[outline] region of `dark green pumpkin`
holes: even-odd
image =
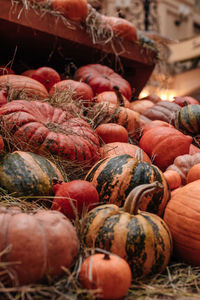
[[[38,155],[30,152],[16,151],[3,157],[0,163],[0,187],[6,190],[10,193],[14,193],[14,196],[44,196],[53,195],[53,178],[57,178],[61,180],[64,180],[60,172],[56,166],[50,161],[44,157]]]
[[[129,155],[125,154],[126,155],[118,155],[105,158],[101,160],[92,167],[89,171],[85,178],[88,181],[92,182],[96,188],[99,194],[101,204],[110,203],[118,205],[119,207],[123,206],[124,202],[126,198],[133,188],[139,185],[144,184],[150,183],[157,181],[161,183],[164,187],[160,191],[149,194],[143,201],[140,206],[140,209],[148,211],[163,216],[164,210],[167,203],[170,197],[170,193],[168,185],[166,180],[162,172],[159,168],[152,164],[146,162],[140,161],[134,158]]]
[[[127,199],[123,208],[119,208],[117,205],[111,204],[100,205],[89,212],[83,220],[83,239],[86,247],[97,247],[111,252],[118,255],[126,260],[130,266],[134,277],[143,277],[150,274],[162,272],[167,265],[170,259],[172,251],[172,240],[170,232],[165,222],[158,216],[154,214],[137,210],[138,203],[145,195],[151,191],[163,188],[156,185],[159,183],[155,182],[151,184],[141,185],[132,190]]]
[[[200,105],[196,104],[193,104],[182,107],[176,114],[175,119],[175,127],[179,130],[186,134],[193,135],[200,134]]]

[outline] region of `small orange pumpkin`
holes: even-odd
[[[125,296],[131,284],[132,275],[131,270],[127,262],[122,258],[116,255],[112,254],[106,254],[99,253],[92,255],[85,259],[81,266],[80,275],[79,274],[81,284],[88,289],[97,289],[97,295],[99,299],[118,299]]]
[[[163,174],[168,183],[170,189],[172,190],[177,188],[181,186],[181,177],[179,173],[177,171],[173,170],[166,170]]]
[[[97,134],[104,143],[120,142],[124,142],[127,143],[128,141],[128,132],[124,126],[114,123],[106,123],[104,124],[100,124],[95,130]]]
[[[192,182],[196,180],[200,179],[200,163],[198,163],[194,165],[189,169],[186,179],[188,184],[189,183]]]

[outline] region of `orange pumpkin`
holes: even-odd
[[[200,206],[200,180],[197,180],[177,189],[172,195],[170,200],[165,208],[164,219],[168,226],[172,235],[174,243],[174,256],[183,259],[186,263],[194,265],[200,266]]]
[[[121,142],[128,142],[128,132],[124,126],[114,123],[106,123],[104,124],[100,124],[95,130],[97,134],[104,143]]]
[[[116,96],[116,92],[112,91],[105,91],[101,93],[99,93],[96,97],[95,102],[97,103],[106,102],[110,103],[115,104],[118,106],[121,105],[125,107],[130,108],[130,104],[131,105],[128,99],[124,96],[122,96],[122,103],[120,103],[120,102],[117,95]]]
[[[145,100],[136,100],[130,103],[130,107],[129,108],[142,114],[143,114],[146,109],[153,106],[154,104],[153,102],[147,99],[143,99]]]
[[[181,186],[181,177],[179,173],[177,171],[173,170],[166,170],[163,174],[168,183],[170,189],[172,190],[177,188]]]
[[[187,180],[187,183],[193,182],[194,181],[200,179],[200,163],[198,163],[194,165],[189,169],[186,180]]]
[[[107,254],[97,253],[86,258],[83,262],[81,266],[79,278],[81,283],[85,288],[90,289],[96,290],[96,296],[100,299],[120,299],[126,295],[131,284],[132,275],[131,270],[127,262],[122,258],[114,254]]]

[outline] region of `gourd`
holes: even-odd
[[[134,187],[144,184],[159,181],[162,185],[163,188],[149,195],[141,201],[139,208],[162,216],[166,205],[170,196],[169,188],[166,180],[161,170],[156,166],[144,161],[140,161],[127,154],[123,155],[114,155],[100,160],[87,172],[85,179],[93,184],[96,188],[99,194],[100,202],[101,204],[110,203],[115,204],[120,207],[123,206],[124,202],[128,195]]]
[[[13,196],[53,196],[53,179],[56,178],[60,180],[64,180],[62,175],[59,169],[49,160],[39,155],[30,152],[20,151],[15,151],[8,154],[1,158],[0,167],[0,187],[4,189],[9,193],[14,193]]]
[[[199,123],[200,115],[200,105],[198,104],[191,104],[180,108],[180,110],[176,113],[175,122],[175,127],[179,130],[185,133],[185,134],[189,134],[193,136],[197,134],[199,134],[200,128],[200,121]]]
[[[118,255],[126,260],[131,268],[132,272],[133,278],[146,276],[153,273],[162,272],[169,262],[172,251],[172,241],[171,234],[165,222],[159,216],[143,211],[139,211],[138,208],[146,195],[153,192],[157,192],[157,190],[162,190],[162,185],[156,181],[152,183],[138,186],[129,193],[122,208],[120,208],[114,204],[105,204],[93,209],[87,214],[83,220],[83,234],[84,242],[87,247],[97,247]]]

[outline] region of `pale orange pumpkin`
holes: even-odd
[[[96,130],[95,130],[101,141],[102,141],[107,144],[107,143],[118,142],[123,142],[127,143],[128,141],[128,132],[124,126],[114,123],[104,123],[106,124],[101,124],[98,126],[97,126]]]
[[[196,180],[200,179],[200,163],[196,163],[198,164],[193,165],[189,170],[187,174],[186,180],[188,184],[189,183],[192,182]]]

